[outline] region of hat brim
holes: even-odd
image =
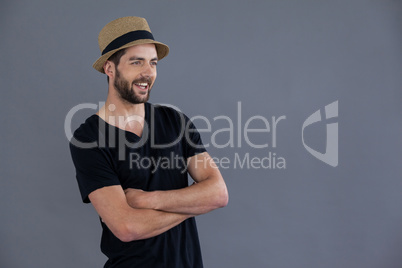
[[[168,55],[169,51],[169,47],[166,45],[160,42],[155,41],[151,39],[140,39],[142,40],[137,40],[126,44],[126,45],[119,47],[118,49],[112,50],[106,53],[97,59],[93,65],[93,68],[102,73],[104,73],[103,65],[107,60],[108,58],[118,51],[122,49],[130,47],[135,45],[146,44],[155,44],[157,52],[158,60],[160,60]]]

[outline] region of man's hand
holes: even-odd
[[[127,202],[132,208],[143,209],[153,209],[152,205],[152,192],[149,192],[137,189],[132,188],[128,188],[124,190],[124,192],[126,196]]]

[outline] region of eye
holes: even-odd
[[[151,64],[151,65],[156,66],[157,66],[157,62],[156,61],[152,61]]]
[[[142,63],[139,61],[134,61],[133,60],[132,65],[139,65]]]

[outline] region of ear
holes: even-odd
[[[114,79],[115,71],[114,63],[112,62],[107,60],[104,64],[103,67],[105,73],[109,78],[110,80],[113,76]]]

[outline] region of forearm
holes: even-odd
[[[191,157],[188,161],[188,171],[190,175],[197,183],[182,189],[163,191],[146,192],[130,188],[125,190],[127,202],[131,207],[140,208],[153,209],[168,212],[197,215],[206,213],[218,208],[226,206],[228,202],[228,192],[222,176],[217,167],[207,152]]]
[[[139,196],[140,193],[133,192],[130,194],[126,194],[128,204],[133,207],[140,208],[147,208],[161,211],[185,214],[198,215],[207,213],[215,209],[225,206],[227,203],[227,192],[226,185],[220,177],[212,177],[182,189],[163,191],[144,192]]]
[[[123,189],[119,186],[111,186],[101,188],[93,192],[89,195],[89,199],[104,222],[116,237],[125,242],[143,239],[158,235],[166,231],[179,224],[194,215],[187,214],[172,213],[147,209],[143,209],[133,208],[128,205]]]
[[[207,213],[218,208],[225,206],[227,202],[226,194],[226,189],[216,178],[211,178],[192,185],[183,189],[167,191],[159,191],[154,194],[156,195],[155,202],[155,209],[171,212],[180,213],[190,213],[198,215]]]
[[[130,212],[127,221],[126,219],[127,228],[124,239],[128,242],[129,241],[144,239],[156,236],[176,226],[185,220],[193,216],[189,214],[171,213],[170,212],[158,211],[150,209],[131,209],[131,214]]]

